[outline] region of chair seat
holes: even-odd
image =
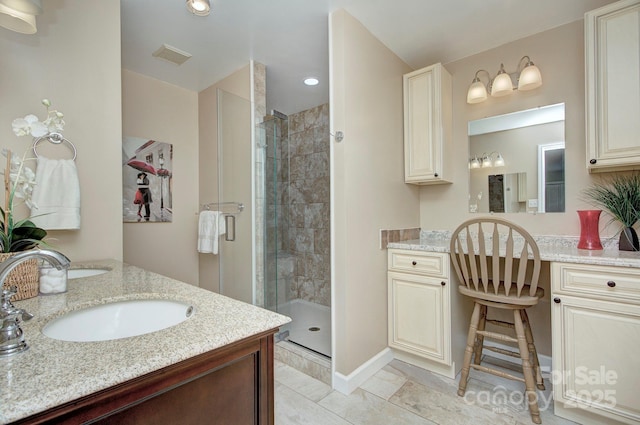
[[[537,304],[540,298],[544,297],[544,290],[539,287],[537,288],[534,296],[529,296],[529,286],[525,285],[522,290],[521,296],[519,297],[515,296],[517,288],[513,285],[510,290],[510,295],[506,295],[504,284],[501,284],[498,289],[498,293],[491,292],[477,291],[473,289],[470,289],[463,285],[458,287],[460,293],[475,299],[480,302],[484,300],[495,303],[522,306],[532,306]]]

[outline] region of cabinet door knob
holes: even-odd
[[[446,282],[445,281],[441,281],[441,285],[444,286],[446,286]]]
[[[415,266],[417,265],[417,263],[414,259],[414,261],[412,261],[412,265]]]
[[[561,301],[561,299],[557,297],[556,297],[553,299],[554,303],[559,304]]]
[[[597,159],[590,159],[591,160],[589,161],[591,165],[592,163],[592,165],[597,163]]]
[[[607,285],[612,288],[616,286],[616,285],[615,281],[609,281],[608,280]]]
[[[440,175],[438,173],[434,173],[434,177],[438,178],[437,177]]]

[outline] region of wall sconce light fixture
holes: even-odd
[[[42,13],[42,4],[41,0],[0,0],[0,26],[19,33],[26,34],[33,34],[37,32],[36,19],[36,15]]]
[[[192,13],[198,16],[205,16],[209,15],[211,7],[209,0],[186,0],[186,5],[188,10]]]
[[[512,73],[507,73],[502,63],[495,78],[492,79],[490,74],[485,70],[478,70],[475,75],[467,94],[467,103],[472,104],[483,102],[487,97],[489,91],[493,97],[501,97],[509,94],[516,88],[522,91],[532,90],[542,85],[542,80],[540,70],[533,63],[528,56],[523,56],[519,62],[516,72]],[[480,80],[480,73],[485,73],[488,78],[486,85]]]
[[[495,151],[488,154],[484,153],[480,156],[474,156],[469,162],[469,168],[472,169],[484,168],[497,167],[502,167],[506,165],[504,159],[500,153]]]

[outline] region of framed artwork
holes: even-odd
[[[173,174],[172,170],[173,154],[173,145],[153,140],[134,137],[123,137],[123,221],[131,223],[172,222],[172,190]]]

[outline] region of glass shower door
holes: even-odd
[[[288,209],[288,147],[286,135],[286,120],[269,114],[260,125],[262,154],[264,155],[263,167],[264,185],[264,258],[264,304],[266,308],[283,313],[281,306],[286,302],[287,288],[293,277],[294,268],[293,257],[287,255]]]

